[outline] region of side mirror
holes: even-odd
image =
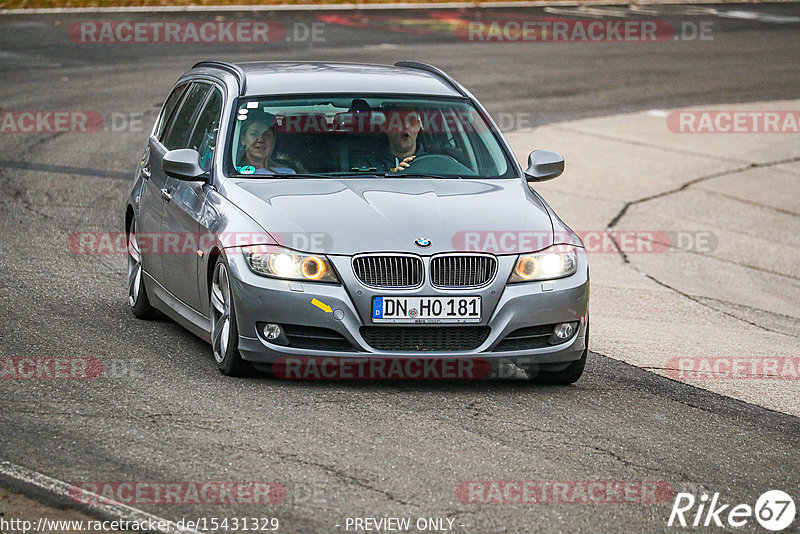
[[[163,161],[163,169],[166,175],[180,180],[189,181],[204,181],[205,170],[200,166],[200,155],[195,149],[176,149],[168,151],[164,156]]]
[[[535,150],[529,154],[528,167],[525,172],[526,180],[538,182],[549,180],[557,177],[563,173],[565,164],[563,156],[557,152],[546,150]]]

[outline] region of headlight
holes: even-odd
[[[577,269],[577,248],[569,245],[556,245],[541,252],[519,256],[508,282],[511,283],[547,280],[561,278],[574,274]]]
[[[301,253],[275,246],[255,245],[241,247],[247,263],[256,274],[284,279],[318,282],[339,282],[328,260],[324,256]]]

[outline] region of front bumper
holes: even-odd
[[[421,287],[411,290],[377,290],[362,285],[353,274],[350,256],[328,256],[337,271],[342,284],[328,284],[293,282],[255,275],[249,268],[242,254],[235,249],[228,249],[227,259],[230,268],[236,318],[240,336],[239,347],[242,357],[252,362],[271,363],[286,357],[397,358],[444,358],[467,357],[507,361],[522,366],[563,363],[578,360],[586,347],[589,284],[588,267],[585,253],[578,254],[578,270],[574,275],[557,280],[506,285],[506,281],[515,261],[515,256],[498,256],[498,272],[494,280],[484,288],[464,290],[442,290],[430,286],[427,280]],[[392,295],[409,296],[463,296],[480,295],[482,299],[482,321],[470,325],[489,326],[489,336],[476,349],[461,351],[398,351],[376,350],[367,343],[361,333],[361,326],[372,326],[371,305],[373,295]],[[267,341],[255,325],[264,322],[325,328],[338,332],[349,344],[350,350],[319,350],[281,345]],[[578,323],[577,332],[565,343],[521,350],[495,350],[501,341],[511,332],[525,327],[573,321]],[[330,307],[330,312],[313,304],[314,300]],[[431,325],[417,325],[421,328],[436,328]]]

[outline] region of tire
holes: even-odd
[[[275,372],[274,367],[272,363],[262,363],[264,362],[256,363],[254,362],[250,364],[257,372],[267,377],[271,378],[275,378]]]
[[[220,372],[228,376],[244,376],[252,373],[252,366],[242,358],[238,348],[238,330],[234,308],[234,301],[230,284],[228,267],[223,258],[219,257],[215,265],[210,290],[211,332],[211,341],[214,358]]]
[[[143,279],[142,257],[136,236],[136,223],[134,219],[131,224],[130,228],[127,234],[128,256],[128,302],[131,310],[135,317],[144,320],[151,320],[158,317],[159,312],[150,304]]]
[[[580,359],[572,362],[565,369],[558,371],[540,371],[534,376],[529,379],[532,383],[546,385],[568,385],[577,381],[583,375],[588,353],[588,347],[583,353]]]
[[[544,385],[569,385],[579,380],[584,372],[588,354],[589,334],[588,317],[585,338],[585,344],[586,348],[582,354],[581,358],[572,362],[564,369],[557,371],[540,371],[528,379],[533,383]]]

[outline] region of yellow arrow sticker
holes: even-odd
[[[328,305],[322,302],[315,298],[311,300],[311,304],[319,308],[325,312],[327,313],[331,313],[332,312],[332,308]]]

